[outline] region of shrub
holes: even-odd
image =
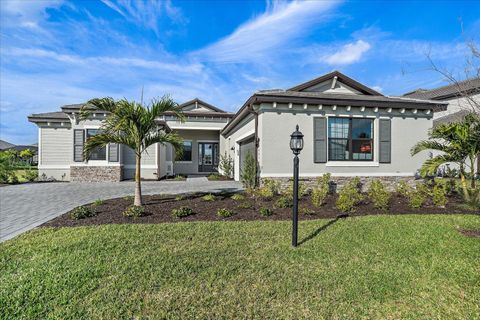
[[[232,200],[237,201],[241,201],[245,199],[245,196],[241,194],[237,194],[239,193],[232,195],[231,198]]]
[[[369,188],[367,193],[369,198],[372,202],[374,207],[380,209],[384,210],[388,209],[389,203],[391,197],[391,193],[387,190],[383,183],[379,180],[373,180],[370,184]]]
[[[209,202],[214,201],[216,200],[216,196],[212,194],[208,194],[201,197],[203,198],[200,198],[204,201],[205,201]]]
[[[93,204],[95,206],[99,206],[103,204],[105,202],[101,199],[96,199]]]
[[[280,183],[277,181],[270,179],[266,179],[263,181],[263,185],[258,191],[258,195],[263,199],[268,200],[272,199],[275,195],[279,194],[280,187]]]
[[[172,216],[176,218],[181,218],[189,216],[194,214],[193,210],[191,208],[184,206],[179,208],[171,210],[171,212]]]
[[[311,209],[307,208],[303,208],[299,211],[303,214],[306,215],[314,215],[315,213],[315,211]]]
[[[185,181],[186,179],[184,176],[180,175],[176,175],[174,178],[175,181]]]
[[[284,196],[286,195],[279,197],[275,202],[275,207],[280,208],[288,208],[293,206],[293,198],[289,197],[291,196]]]
[[[0,167],[0,183],[3,184],[7,184],[9,179],[9,175],[7,170],[4,170],[4,169]]]
[[[249,202],[248,202],[244,201],[246,202],[241,202],[237,207],[241,209],[249,209],[253,207],[253,206],[254,205]]]
[[[433,187],[432,194],[432,199],[435,206],[444,207],[447,203],[447,201],[446,190],[444,186],[439,184],[437,184]]]
[[[477,210],[478,214],[480,210],[480,187],[478,186],[475,188],[468,187],[462,191],[461,195],[462,194],[465,205],[470,209]]]
[[[143,206],[139,206],[131,205],[133,206],[129,206],[123,213],[124,216],[127,217],[132,217],[136,218],[137,217],[141,217],[145,215],[145,210]]]
[[[273,213],[271,209],[266,207],[261,207],[259,210],[260,215],[265,217],[270,216],[273,214]]]
[[[178,195],[175,197],[175,201],[181,201],[187,198],[183,195]]]
[[[306,186],[304,182],[299,181],[298,188],[298,198],[300,199],[304,196],[308,194]],[[284,195],[292,198],[293,200],[293,189],[294,181],[291,181],[291,185],[290,183],[287,189],[284,193]]]
[[[407,196],[410,208],[421,208],[425,202],[426,199],[425,198],[424,194],[419,190],[411,190],[408,194]]]
[[[315,207],[319,207],[323,205],[327,196],[329,192],[330,186],[330,176],[332,176],[328,173],[317,179],[317,185],[312,189],[311,198],[312,203]]]
[[[127,195],[129,196],[125,196],[123,199],[127,201],[133,201],[134,200],[134,196],[132,195]]]
[[[243,169],[240,176],[243,186],[248,189],[250,188],[254,188],[256,184],[257,165],[253,156],[250,151],[248,152],[244,160],[243,167]]]
[[[361,194],[359,189],[360,179],[356,177],[344,186],[339,193],[336,202],[336,208],[343,212],[355,212],[355,206],[359,204],[363,199],[363,195]]]
[[[223,175],[228,177],[232,177],[234,168],[234,165],[233,158],[225,152],[226,153],[222,156],[220,156],[219,168],[223,173]]]
[[[38,174],[37,170],[26,170],[24,174],[23,173],[23,178],[27,181],[32,182],[38,179]]]
[[[221,208],[217,210],[217,216],[225,218],[230,217],[234,215],[234,212],[228,209],[224,208]]]
[[[18,176],[15,174],[16,173],[12,171],[11,175],[10,176],[10,183],[13,184],[18,184],[19,182]]]
[[[408,197],[408,193],[410,192],[412,188],[403,180],[402,180],[396,185],[395,192],[403,196],[404,197]]]
[[[77,220],[95,216],[96,214],[94,208],[87,206],[80,206],[76,208],[70,213],[71,218]]]

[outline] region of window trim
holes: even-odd
[[[375,158],[375,146],[376,148],[375,139],[375,118],[367,117],[360,117],[350,116],[346,117],[338,116],[327,116],[327,160],[326,164],[332,166],[342,166],[339,164],[347,165],[347,163],[362,163],[373,164],[374,167],[378,162]],[[330,159],[330,139],[335,139],[346,140],[349,148],[349,159],[340,160],[338,159]],[[348,119],[349,121],[349,134],[348,138],[330,138],[330,119]],[[371,138],[368,139],[364,138],[357,139],[353,139],[353,119],[368,120],[372,121],[372,127]],[[353,140],[359,141],[357,140],[371,141],[372,147],[372,159],[353,159]]]

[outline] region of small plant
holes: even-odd
[[[270,216],[274,213],[273,212],[270,208],[265,207],[261,207],[259,210],[260,215],[265,217]]]
[[[232,200],[237,201],[241,201],[245,199],[245,196],[241,194],[237,194],[239,193],[232,195],[231,198]]]
[[[384,210],[388,209],[389,203],[391,197],[391,193],[387,190],[383,183],[379,180],[373,180],[370,184],[369,188],[367,193],[369,198],[372,202],[374,207],[380,209]]]
[[[129,201],[133,201],[134,200],[134,196],[133,195],[130,195],[123,197],[124,200]]]
[[[476,210],[478,214],[480,211],[480,186],[475,187],[477,188],[472,188],[468,187],[462,190],[462,194],[464,202],[465,202],[465,206],[470,209],[475,210]]]
[[[403,196],[404,197],[408,197],[408,193],[410,192],[412,188],[403,180],[402,180],[396,185],[395,192]]]
[[[217,181],[221,179],[221,176],[220,175],[215,173],[216,174],[212,174],[208,175],[207,179],[210,181]]]
[[[407,197],[409,205],[412,208],[421,208],[424,204],[426,200],[424,195],[421,191],[417,190],[412,190],[408,193]]]
[[[105,202],[101,199],[96,199],[93,204],[95,206],[99,206],[103,204]]]
[[[12,173],[10,176],[10,183],[13,184],[18,184],[19,182],[18,176],[13,172]]]
[[[175,201],[181,201],[187,198],[183,195],[178,195],[175,197]]]
[[[189,216],[194,214],[193,210],[191,208],[184,206],[176,209],[173,209],[171,213],[173,217],[177,218],[181,218]]]
[[[79,206],[72,211],[70,215],[72,219],[73,219],[77,220],[95,216],[96,214],[95,209],[91,207],[87,206]]]
[[[32,182],[36,181],[38,178],[38,172],[35,170],[26,170],[24,174],[23,173],[23,178],[27,181]]]
[[[444,186],[439,184],[437,184],[433,187],[432,194],[432,200],[435,206],[438,206],[444,208],[448,201],[447,198],[447,192]]]
[[[308,194],[306,186],[304,182],[299,181],[298,188],[298,198],[300,199]],[[289,185],[287,189],[283,194],[287,196],[293,198],[293,186],[294,182],[292,181]]]
[[[345,185],[341,190],[338,195],[336,202],[336,208],[343,212],[354,212],[357,205],[363,200],[363,196],[360,192],[359,188],[360,182],[360,178],[356,177]]]
[[[202,198],[202,200],[207,202],[211,202],[216,200],[216,196],[212,194],[209,194],[202,196],[201,200]]]
[[[219,168],[223,175],[228,177],[232,177],[234,168],[234,162],[232,157],[225,152],[225,154],[221,156],[220,157]]]
[[[330,176],[332,176],[328,173],[317,179],[317,185],[312,189],[311,198],[312,203],[315,207],[319,207],[325,204],[325,200],[329,192],[330,186]]]
[[[234,212],[231,210],[225,208],[221,208],[217,210],[217,216],[225,218],[230,217],[234,215]]]
[[[315,213],[315,211],[311,209],[307,208],[303,208],[300,210],[301,214],[308,215],[314,215]]]
[[[241,202],[237,207],[241,209],[249,209],[253,207],[253,204],[249,203],[251,202],[243,201],[245,202]]]
[[[258,194],[260,198],[267,200],[271,200],[275,195],[279,194],[280,188],[280,183],[277,181],[270,179],[265,179],[263,182],[263,186],[258,190]]]
[[[293,198],[284,195],[284,196],[279,197],[275,202],[275,207],[278,208],[289,208],[293,206]]]
[[[256,186],[257,166],[257,165],[253,156],[251,152],[248,152],[244,160],[243,166],[243,170],[241,171],[240,178],[243,185],[246,189],[253,188]]]
[[[141,217],[145,215],[145,210],[143,206],[139,206],[131,205],[133,206],[129,206],[123,213],[124,216],[127,217],[135,217],[133,218]]]
[[[176,175],[173,180],[176,181],[185,181],[186,179],[184,176],[180,175]]]

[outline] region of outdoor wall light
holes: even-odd
[[[292,246],[296,248],[298,241],[298,201],[299,167],[299,160],[298,156],[303,148],[303,134],[299,130],[298,124],[295,131],[291,135],[290,143],[290,147],[293,152],[294,156],[294,174],[293,199],[292,232]]]

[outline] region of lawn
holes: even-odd
[[[480,229],[480,215],[414,215],[392,216],[385,215],[304,221],[300,223],[300,240],[305,240],[296,250],[290,247],[291,224],[287,221],[220,222],[191,222],[185,223],[106,225],[90,227],[37,229],[0,245],[0,319],[29,318],[80,319],[103,318],[162,318],[185,319],[191,318],[326,319],[430,319],[437,318],[474,319],[480,317],[480,238],[463,236],[457,229]]]

